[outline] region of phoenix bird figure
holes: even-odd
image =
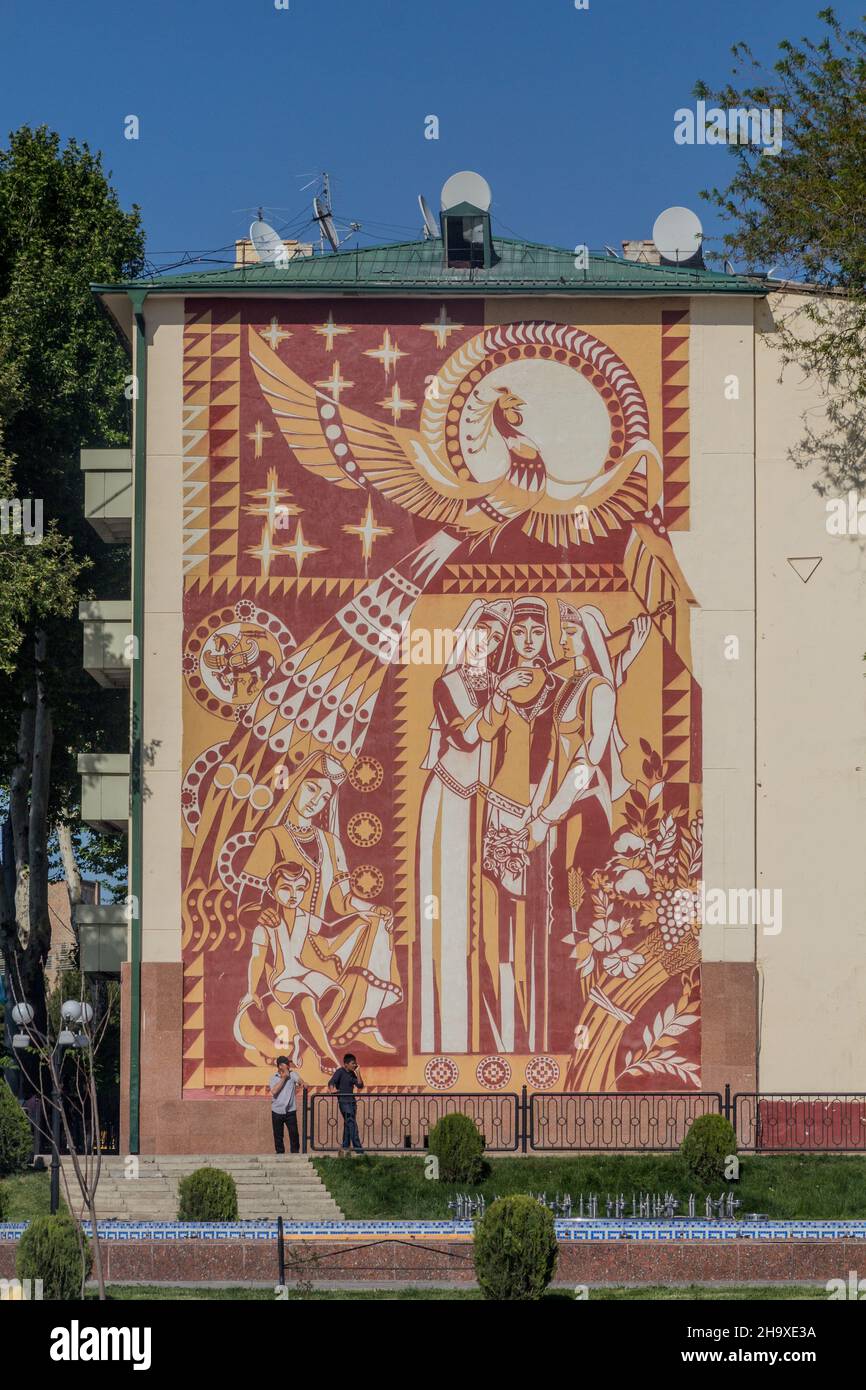
[[[587,543],[631,523],[654,503],[660,490],[660,460],[650,440],[636,441],[621,460],[588,481],[554,478],[537,445],[521,430],[525,401],[506,386],[494,387],[490,397],[478,386],[467,403],[467,423],[478,432],[468,435],[467,454],[479,454],[496,435],[501,446],[502,473],[488,481],[478,481],[461,458],[453,463],[445,446],[445,430],[436,423],[440,412],[424,409],[418,430],[382,422],[349,407],[309,383],[269,348],[254,328],[250,327],[250,357],[263,393],[271,405],[275,421],[301,466],[341,488],[375,489],[406,510],[476,544],[487,538],[493,543],[505,527],[518,520],[526,535],[557,546]]]

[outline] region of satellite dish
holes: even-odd
[[[436,239],[440,237],[440,227],[431,210],[424,195],[418,195],[418,201],[424,221],[424,229],[425,239]]]
[[[684,207],[674,206],[663,211],[656,219],[653,229],[653,240],[662,260],[675,264],[691,263],[700,257],[703,234],[702,224],[696,214]]]
[[[260,218],[251,224],[250,231],[250,238],[257,254],[260,262],[281,265],[287,264],[289,258],[286,248],[281,238],[273,228]]]
[[[336,251],[339,246],[339,241],[329,206],[324,200],[316,196],[313,200],[314,217],[319,223],[321,229],[332,249]]]
[[[481,175],[470,171],[462,171],[451,176],[442,187],[440,204],[443,212],[462,203],[468,203],[484,212],[488,211],[493,197],[489,184]]]

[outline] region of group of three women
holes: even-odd
[[[647,616],[631,622],[626,647],[614,658],[609,647],[611,635],[603,614],[595,607],[558,601],[560,660],[552,648],[548,605],[542,597],[474,603],[462,619],[452,661],[434,684],[429,748],[423,765],[430,773],[422,798],[417,851],[421,1051],[531,1053],[553,1047],[569,1020],[553,1017],[551,979],[558,902],[581,842],[584,854],[611,827],[613,803],[629,788],[620,764],[624,743],[617,724],[617,690],[651,630]]]

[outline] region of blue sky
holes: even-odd
[[[24,123],[45,124],[103,150],[123,205],[141,204],[150,254],[159,264],[188,251],[215,251],[246,233],[257,203],[280,229],[308,223],[312,191],[301,188],[325,168],[331,173],[335,214],[365,224],[358,244],[411,238],[421,233],[416,194],[423,191],[436,211],[444,178],[460,168],[477,168],[492,184],[494,231],[565,246],[619,244],[624,237],[649,237],[656,214],[671,203],[700,210],[708,237],[721,230],[698,190],[727,179],[734,164],[724,147],[675,145],[674,110],[693,103],[690,93],[698,77],[720,86],[730,74],[730,44],[746,37],[757,54],[772,60],[780,39],[819,34],[820,0],[765,0],[757,7],[691,0],[590,0],[589,11],[576,11],[573,0],[289,0],[288,10],[277,10],[273,0],[42,0],[4,0],[0,80],[0,135]],[[842,0],[835,7],[842,23],[857,24],[864,0]],[[133,113],[141,121],[138,141],[124,139],[124,118]],[[439,140],[424,139],[425,116],[439,117]]]

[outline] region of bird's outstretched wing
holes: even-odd
[[[632,525],[636,517],[643,516],[656,502],[661,492],[661,464],[658,452],[649,440],[640,440],[633,444],[626,455],[615,466],[591,479],[566,483],[561,480],[549,478],[545,492],[536,499],[522,522],[522,530],[534,539],[558,546],[589,543]]]
[[[250,356],[258,382],[273,411],[275,421],[299,462],[312,473],[343,489],[372,486],[405,509],[441,525],[459,525],[465,510],[488,491],[486,486],[460,480],[445,458],[431,450],[416,431],[380,422],[345,406],[304,380],[269,348],[251,325],[249,332]]]

